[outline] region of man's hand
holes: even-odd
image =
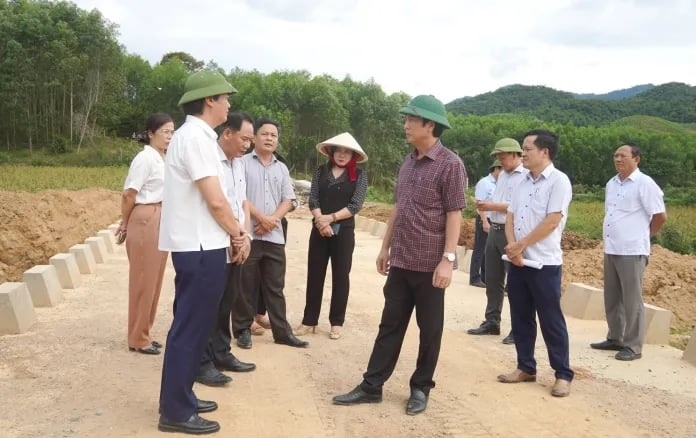
[[[258,235],[262,235],[266,234],[270,232],[277,227],[280,226],[280,221],[270,214],[269,216],[263,216],[258,220],[256,225],[254,229],[254,233]]]
[[[525,249],[525,245],[519,242],[514,242],[507,244],[504,248],[508,257],[512,260],[519,257],[521,260],[523,251]]]
[[[237,259],[232,261],[234,263],[244,263],[248,257],[250,253],[250,241],[248,233],[243,230],[242,235],[235,237],[231,238],[231,245],[235,250],[238,256]]]
[[[490,224],[487,220],[483,220],[485,221],[482,221],[482,228],[484,233],[488,234],[490,229]]]
[[[514,265],[520,267],[524,267],[522,255],[513,258],[510,258],[510,262]]]
[[[475,200],[476,210],[483,211],[491,211],[490,205],[490,201]]]
[[[453,263],[443,259],[438,265],[434,271],[433,276],[432,283],[434,287],[444,289],[448,287],[451,283],[453,268]]]
[[[383,275],[387,275],[389,271],[389,250],[381,249],[376,260],[376,265],[378,273]]]

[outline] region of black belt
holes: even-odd
[[[498,231],[504,231],[505,229],[505,224],[502,224],[491,222],[490,225],[491,228]]]

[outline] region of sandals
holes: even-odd
[[[129,347],[129,351],[136,352],[143,354],[150,355],[158,355],[162,352],[159,349],[153,346],[150,346],[145,348],[141,348]]]

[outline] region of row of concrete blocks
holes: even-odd
[[[561,306],[564,314],[586,320],[606,320],[603,290],[581,283],[570,283],[566,289],[561,300]],[[646,330],[645,343],[652,344],[669,344],[672,312],[668,310],[649,304],[644,304],[646,316]],[[683,355],[684,360],[696,365],[696,329],[694,329],[686,349]]]
[[[96,236],[87,238],[83,244],[77,244],[70,247],[68,253],[57,254],[50,258],[48,265],[37,265],[23,273],[23,282],[7,282],[0,285],[0,335],[7,334],[18,334],[29,330],[37,321],[34,307],[53,307],[61,301],[63,289],[77,289],[81,284],[81,274],[91,274],[95,272],[97,264],[105,263],[108,254],[115,252],[114,229],[119,225],[111,225],[108,230],[100,230]]]
[[[603,296],[603,291],[581,283],[570,283],[566,289],[561,299],[561,303],[564,314],[575,318],[593,320],[605,320],[605,316]],[[646,317],[646,337],[645,342],[649,344],[669,344],[672,313],[669,310],[645,303]],[[386,223],[356,215],[356,228],[367,232],[376,237],[384,237],[387,227]],[[457,246],[457,253],[460,271],[469,272],[472,252],[461,246]],[[690,340],[683,358],[696,366],[696,328],[691,336]]]

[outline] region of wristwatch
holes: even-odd
[[[456,257],[455,253],[445,252],[443,254],[443,258],[452,263],[455,261]]]

